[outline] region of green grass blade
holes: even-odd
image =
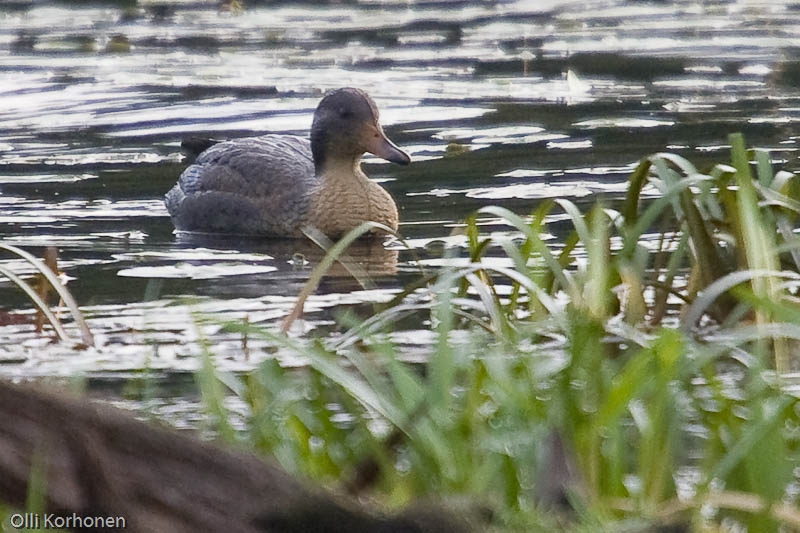
[[[638,218],[639,206],[639,201],[642,189],[646,185],[652,163],[651,158],[644,158],[639,164],[629,178],[629,184],[622,210],[622,215],[629,225],[635,224]]]

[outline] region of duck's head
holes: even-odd
[[[334,162],[350,162],[357,161],[363,153],[368,152],[389,161],[403,165],[410,164],[410,157],[387,138],[379,123],[379,114],[375,103],[364,91],[353,88],[343,88],[328,92],[320,102],[315,112],[311,130],[311,146],[315,167],[318,172]]]

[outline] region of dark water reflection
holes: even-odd
[[[750,143],[770,149],[776,162],[794,169],[800,104],[794,58],[800,42],[800,9],[786,1],[566,1],[485,2],[366,2],[322,7],[291,3],[270,5],[253,2],[241,13],[220,13],[215,2],[161,2],[157,7],[126,9],[111,3],[14,2],[0,4],[0,237],[39,253],[44,246],[57,245],[71,290],[86,309],[99,341],[99,348],[78,352],[49,342],[18,321],[0,327],[0,372],[18,376],[87,374],[118,377],[145,367],[177,374],[195,369],[199,334],[193,312],[272,325],[288,312],[318,255],[305,244],[231,239],[195,241],[175,236],[161,199],[185,166],[179,147],[182,137],[196,134],[224,138],[269,131],[304,134],[322,92],[343,85],[361,86],[377,99],[388,134],[411,154],[415,163],[405,169],[369,159],[366,171],[390,190],[401,208],[401,230],[412,246],[352,251],[376,277],[377,289],[362,290],[345,276],[328,278],[309,302],[305,332],[328,335],[334,310],[386,300],[419,271],[415,257],[434,266],[443,246],[464,243],[451,232],[476,208],[497,203],[525,215],[547,198],[568,198],[583,206],[603,195],[611,205],[624,194],[626,178],[641,156],[669,149],[701,164],[726,158],[726,134],[743,131]],[[269,353],[251,342],[246,359],[237,336],[209,326],[202,331],[215,342],[220,365],[231,370],[247,368]],[[0,280],[0,312],[28,312],[24,297]],[[26,275],[31,269],[11,259],[7,265]],[[508,231],[488,220],[486,231]]]

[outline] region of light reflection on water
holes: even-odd
[[[292,258],[299,245],[245,241],[197,243],[175,236],[161,199],[185,166],[178,148],[182,136],[196,134],[225,138],[268,131],[304,134],[322,92],[345,84],[364,88],[377,99],[388,134],[411,153],[415,164],[403,169],[369,158],[366,171],[390,189],[400,205],[406,244],[391,243],[392,262],[370,253],[365,260],[374,270],[379,288],[365,292],[343,275],[327,280],[309,301],[302,334],[333,335],[335,312],[389,298],[423,266],[439,267],[442,248],[465,246],[458,230],[465,216],[484,205],[499,204],[526,215],[543,200],[565,197],[583,206],[603,195],[611,207],[624,195],[626,178],[642,156],[669,148],[700,162],[726,158],[725,135],[743,130],[750,143],[771,149],[773,159],[794,162],[798,143],[791,126],[800,119],[798,91],[780,80],[783,65],[800,38],[800,12],[783,3],[763,1],[636,3],[620,2],[523,1],[494,4],[460,2],[452,9],[409,2],[385,2],[320,8],[256,6],[237,16],[175,2],[163,17],[144,8],[127,15],[115,7],[37,3],[26,9],[0,9],[0,232],[5,240],[35,249],[56,244],[72,290],[85,306],[99,347],[81,352],[50,343],[25,323],[0,324],[0,372],[15,376],[91,374],[122,375],[145,367],[185,373],[197,367],[198,327],[214,342],[219,366],[230,371],[247,368],[276,352],[253,340],[245,359],[240,338],[217,327],[194,325],[197,313],[273,326],[287,313],[316,259],[306,247],[299,263]],[[27,310],[25,299],[0,280],[0,312]],[[554,211],[549,242],[556,246],[567,217]],[[518,238],[493,218],[480,221],[487,232]],[[127,36],[129,52],[108,52],[116,34]],[[33,274],[27,266],[11,260],[7,264],[24,276]],[[420,358],[419,345],[407,353]]]

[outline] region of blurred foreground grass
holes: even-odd
[[[499,530],[714,530],[733,527],[762,531],[800,528],[797,478],[800,413],[796,391],[800,310],[797,304],[800,256],[794,230],[800,210],[797,176],[773,170],[767,152],[746,150],[742,136],[732,135],[732,161],[702,173],[688,161],[672,154],[657,154],[643,161],[631,177],[627,198],[618,212],[599,204],[585,215],[567,200],[545,203],[527,220],[496,206],[477,213],[501,218],[523,237],[493,241],[479,233],[475,218],[468,221],[471,263],[440,270],[334,340],[305,340],[234,322],[226,327],[262,337],[309,362],[305,368],[285,368],[273,359],[243,377],[216,374],[209,353],[199,381],[222,434],[277,458],[286,469],[394,507],[418,498],[442,499],[453,508],[469,507],[471,521]],[[392,337],[393,325],[409,315],[421,316],[435,338],[426,364],[402,362]],[[570,216],[573,232],[557,252],[543,243],[544,217],[558,208]],[[221,400],[229,390],[245,401],[251,411],[245,436],[232,431]],[[501,247],[511,267],[482,260],[490,245]],[[656,187],[659,198],[646,204],[639,199],[644,187]]]

